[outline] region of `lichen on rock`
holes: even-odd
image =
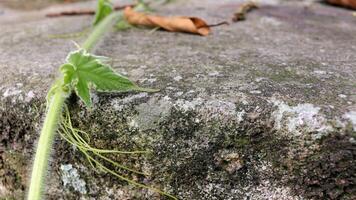
[[[86,188],[86,184],[84,180],[80,178],[80,175],[78,174],[78,170],[75,168],[70,164],[65,164],[67,165],[61,165],[60,168],[62,172],[62,178],[63,186],[66,187],[71,187],[76,191],[80,192],[82,194],[86,194],[87,192]]]

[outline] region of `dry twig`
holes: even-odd
[[[93,15],[95,14],[95,10],[71,10],[67,11],[63,11],[55,13],[50,13],[46,14],[46,17],[54,17],[69,16],[86,15]],[[130,4],[130,5],[119,6],[115,6],[114,9],[117,10],[121,10],[129,6],[135,6],[134,4]]]

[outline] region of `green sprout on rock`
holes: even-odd
[[[68,54],[66,63],[60,66],[60,75],[56,80],[50,89],[47,96],[47,111],[38,142],[32,169],[30,183],[27,198],[29,200],[38,200],[42,199],[45,182],[45,176],[48,169],[51,148],[57,130],[62,138],[75,147],[84,155],[90,165],[94,168],[112,175],[133,185],[151,190],[173,199],[177,198],[165,192],[134,181],[126,177],[107,167],[103,161],[109,163],[113,166],[131,172],[141,175],[147,176],[147,174],[130,168],[120,164],[109,158],[107,154],[140,154],[147,153],[147,151],[125,151],[98,149],[90,145],[90,135],[84,131],[74,128],[72,124],[69,112],[66,105],[66,99],[74,92],[87,107],[91,107],[92,105],[90,89],[105,92],[120,92],[135,91],[154,92],[158,90],[143,88],[138,86],[127,78],[115,72],[108,64],[108,58],[89,53],[101,37],[108,31],[112,24],[122,17],[122,13],[114,13],[110,2],[106,0],[98,0],[97,14],[94,21],[95,26],[92,32],[87,39],[79,49]]]

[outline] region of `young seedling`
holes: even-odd
[[[50,89],[47,96],[47,111],[38,143],[33,165],[27,199],[30,200],[38,200],[42,199],[51,148],[57,128],[60,128],[60,135],[67,141],[79,149],[85,156],[91,166],[100,170],[111,174],[130,183],[140,187],[149,189],[176,200],[177,198],[158,189],[156,189],[136,182],[110,169],[97,159],[95,157],[108,162],[112,165],[137,174],[146,175],[143,173],[126,167],[112,160],[104,155],[112,153],[129,154],[145,153],[145,151],[136,151],[130,152],[113,150],[97,149],[89,145],[90,138],[89,134],[73,127],[71,121],[69,113],[65,103],[66,99],[74,92],[84,103],[88,108],[92,105],[90,89],[94,89],[98,91],[112,92],[135,91],[139,91],[152,92],[157,90],[148,89],[139,87],[127,78],[113,71],[107,63],[108,58],[91,54],[90,51],[98,41],[110,27],[114,21],[119,19],[122,13],[112,13],[112,9],[107,8],[109,1],[105,0],[98,0],[98,10],[103,10],[103,12],[98,12],[94,22],[95,26],[92,32],[87,39],[79,49],[68,54],[66,63],[60,66],[60,75],[56,80]],[[62,111],[64,107],[65,113],[64,117],[62,117]]]
[[[95,14],[95,18],[93,23],[94,27],[96,25],[105,18],[113,12],[113,6],[110,0],[98,0],[98,3],[97,8]]]

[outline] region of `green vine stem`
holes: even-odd
[[[31,174],[30,184],[27,199],[30,200],[41,200],[43,192],[45,183],[45,177],[47,172],[50,154],[55,134],[56,133],[62,112],[63,105],[68,93],[65,89],[60,87],[55,89],[53,95],[49,101],[48,109],[45,118],[38,143],[35,157]],[[122,13],[112,13],[96,26],[88,38],[83,44],[83,49],[90,51],[103,35],[110,29],[111,25]],[[63,82],[63,77],[59,80]]]
[[[41,199],[45,178],[48,166],[48,162],[55,131],[56,133],[58,123],[61,113],[65,98],[66,98],[65,94],[62,89],[58,89],[50,102],[46,116],[40,136],[34,161],[33,166],[31,177],[30,186],[28,194],[28,200],[37,200]]]
[[[88,36],[87,40],[83,43],[82,48],[88,51],[88,52],[92,50],[93,47],[97,42],[104,34],[109,29],[112,22],[123,16],[123,13],[121,12],[116,12],[118,13],[113,13],[108,16],[101,22],[97,25],[95,27],[91,34]]]

